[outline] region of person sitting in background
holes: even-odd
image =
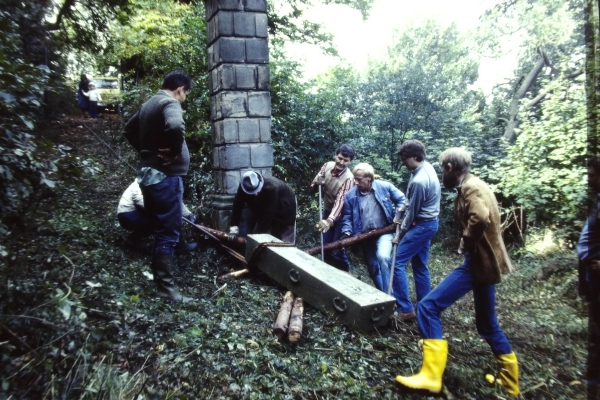
[[[142,193],[139,185],[136,179],[124,192],[120,199],[117,210],[117,215],[120,226],[127,230],[131,231],[125,242],[130,246],[143,251],[150,251],[149,247],[143,243],[143,239],[149,237],[153,232],[150,221],[144,210],[144,203]],[[175,248],[175,254],[180,255],[188,253],[195,250],[197,246],[195,242],[187,244],[181,236]],[[193,213],[182,203],[182,216],[195,223],[196,219]]]
[[[89,98],[89,109],[90,117],[96,119],[99,117],[98,110],[98,102],[103,100],[99,91],[93,83],[90,83],[89,86],[90,90],[86,93],[83,94]]]

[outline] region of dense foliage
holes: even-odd
[[[231,283],[218,293],[214,278],[235,264],[211,243],[181,261],[178,277],[200,302],[198,306],[180,308],[154,300],[144,256],[124,249],[114,211],[116,199],[131,180],[136,157],[119,133],[126,118],[157,90],[166,71],[185,69],[196,81],[185,105],[188,142],[193,163],[186,181],[186,200],[201,217],[208,211],[213,187],[205,20],[203,1],[139,0],[76,0],[28,2],[9,0],[0,5],[0,281],[0,350],[3,360],[1,397],[51,398],[366,398],[421,397],[401,390],[391,380],[396,373],[418,368],[421,356],[413,340],[418,334],[415,326],[389,326],[376,334],[358,334],[309,308],[304,341],[296,348],[271,339],[269,330],[282,290],[262,277]],[[519,207],[529,224],[529,241],[515,255],[516,274],[499,288],[499,317],[522,360],[523,382],[528,398],[577,398],[581,391],[585,307],[576,295],[575,254],[569,247],[578,236],[585,213],[585,159],[590,155],[588,130],[593,125],[586,116],[586,78],[588,102],[595,85],[589,83],[600,53],[584,47],[584,21],[597,37],[597,10],[583,18],[583,0],[538,0],[498,1],[482,16],[480,27],[471,33],[430,21],[397,31],[385,60],[372,60],[365,74],[348,67],[336,67],[311,82],[303,79],[300,65],[285,59],[284,45],[289,41],[313,43],[329,54],[336,54],[329,34],[319,25],[303,19],[303,12],[317,0],[268,1],[274,174],[288,182],[298,194],[299,247],[312,247],[318,240],[313,228],[318,206],[307,187],[320,166],[331,158],[338,144],[348,142],[357,148],[356,162],[370,162],[379,175],[405,190],[409,174],[399,165],[395,150],[405,139],[418,138],[426,144],[430,163],[448,146],[463,146],[474,153],[474,171],[494,186],[504,209]],[[453,357],[444,384],[459,398],[490,398],[501,394],[472,378],[491,368],[491,355],[474,330],[470,300],[465,299],[446,315]],[[106,115],[95,125],[69,114],[75,110],[74,88],[80,72],[123,74],[125,85],[124,115]],[[453,193],[443,193],[442,227],[435,241],[431,265],[434,284],[461,260],[447,251],[458,239],[449,210]],[[475,89],[481,57],[500,57],[511,50],[519,54],[518,66],[509,82],[498,82],[491,95]],[[367,18],[372,4],[370,0],[320,0],[355,7]],[[514,142],[502,140],[510,121],[516,122]],[[368,282],[359,258],[352,258],[353,271]]]

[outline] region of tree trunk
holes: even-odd
[[[522,81],[515,93],[509,107],[509,116],[507,125],[503,136],[509,143],[513,143],[516,137],[515,130],[518,126],[519,122],[519,108],[520,102],[525,96],[530,89],[538,75],[546,64],[544,54],[540,48],[538,60],[535,65],[525,78]]]
[[[304,313],[303,298],[297,297],[294,302],[294,304],[291,312],[291,316],[289,322],[289,326],[288,341],[293,344],[296,344],[300,339],[302,335],[303,325],[303,311]]]
[[[290,321],[290,317],[294,303],[294,295],[291,291],[287,291],[281,303],[279,312],[273,329],[273,333],[277,338],[281,340],[287,334],[288,330],[288,325]]]
[[[395,230],[395,224],[391,224],[382,228],[377,229],[367,233],[355,236],[335,242],[330,243],[324,246],[324,250],[330,250],[337,249],[350,246],[364,240],[381,236],[388,233],[393,233]],[[307,254],[314,255],[319,254],[321,250],[321,246],[306,250]]]
[[[586,56],[586,82],[585,86],[587,101],[587,123],[588,139],[587,148],[588,157],[597,156],[599,151],[600,133],[600,114],[599,110],[600,104],[600,71],[597,70],[600,68],[599,32],[598,34],[599,25],[598,20],[599,5],[593,0],[586,0],[584,9],[586,19],[585,28]]]

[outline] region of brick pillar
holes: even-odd
[[[206,10],[208,51],[209,81],[211,100],[211,123],[213,147],[213,170],[216,193],[212,201],[213,215],[213,226],[224,231],[228,228],[233,199],[243,173],[251,169],[270,176],[273,163],[273,151],[270,132],[270,120],[271,114],[267,20],[267,0],[205,0]]]

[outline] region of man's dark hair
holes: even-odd
[[[587,166],[588,168],[592,168],[596,173],[600,174],[600,157],[591,157],[587,162]]]
[[[353,160],[355,156],[355,152],[354,148],[350,145],[346,144],[341,144],[338,148],[335,153],[336,155],[341,153],[343,157],[347,157]]]
[[[418,162],[425,160],[426,154],[425,147],[421,141],[415,139],[411,139],[406,141],[398,148],[397,153],[399,156],[403,156],[408,158],[415,157]]]
[[[190,90],[192,86],[193,82],[191,78],[185,73],[181,71],[173,71],[166,75],[163,81],[162,88],[173,91],[182,86],[186,92]]]

